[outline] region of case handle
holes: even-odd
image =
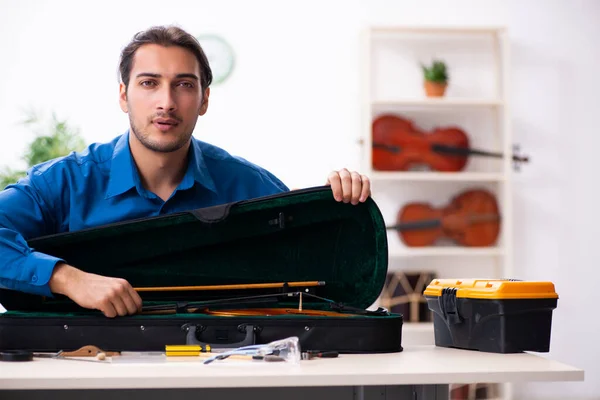
[[[202,325],[190,324],[186,324],[181,328],[187,330],[186,341],[186,345],[199,345],[204,348],[208,345],[212,348],[236,348],[245,346],[254,345],[256,341],[255,334],[255,326],[244,324],[237,326],[235,329],[240,332],[245,332],[245,337],[241,341],[232,343],[224,342],[209,343],[198,340],[197,332],[199,327],[201,332],[206,329]],[[226,328],[218,328],[216,329],[232,330],[231,326]]]

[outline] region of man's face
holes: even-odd
[[[173,152],[187,144],[193,132],[198,116],[205,113],[208,105],[209,87],[203,94],[200,82],[200,67],[198,61],[190,51],[177,46],[165,47],[153,44],[148,44],[140,47],[135,54],[132,66],[128,88],[121,84],[120,89],[120,104],[123,111],[128,113],[133,134],[146,148],[160,152]]]

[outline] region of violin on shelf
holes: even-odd
[[[494,195],[486,190],[479,189],[465,190],[454,197],[447,205],[437,208],[427,202],[412,202],[404,205],[397,215],[396,224],[386,228],[390,230],[397,230],[401,241],[406,245],[412,247],[430,246],[443,239],[448,239],[459,245],[469,247],[482,247],[494,245],[499,237],[501,219],[498,204]]]
[[[495,158],[503,158],[503,153],[493,152],[471,148],[469,138],[463,129],[456,127],[437,127],[430,132],[422,131],[415,126],[412,120],[395,115],[385,114],[374,119],[372,126],[372,162],[374,170],[387,171],[407,171],[420,166],[425,166],[432,170],[443,172],[456,172],[464,170],[470,156],[479,156]],[[514,168],[518,170],[521,163],[529,163],[529,157],[518,155],[519,148],[515,146],[512,158]]]

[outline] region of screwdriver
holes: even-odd
[[[304,360],[309,360],[315,358],[335,358],[339,356],[339,352],[335,351],[317,351],[311,350],[313,351],[306,351],[301,353],[301,358]]]

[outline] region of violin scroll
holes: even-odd
[[[520,154],[520,145],[518,144],[514,144],[513,147],[513,153],[514,153],[512,158],[513,164],[513,168],[516,172],[521,170],[521,164],[524,163],[529,163],[529,156],[523,155]]]

